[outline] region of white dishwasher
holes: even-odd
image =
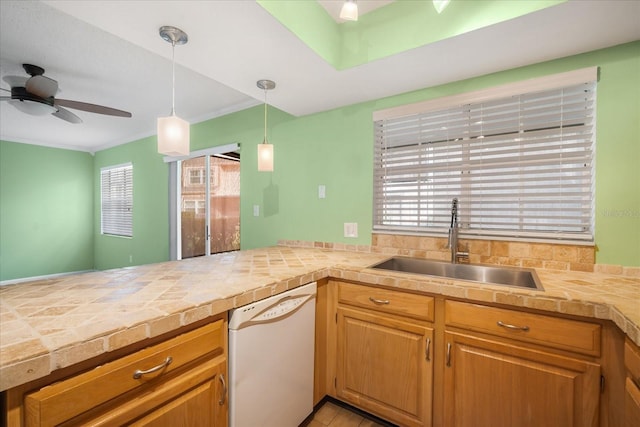
[[[308,284],[231,311],[229,325],[229,427],[297,427],[313,410],[313,387],[316,283]]]

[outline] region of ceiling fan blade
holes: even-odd
[[[89,103],[70,100],[60,99],[54,99],[54,105],[59,106],[100,114],[122,117],[132,117],[132,114],[129,112],[99,105]]]
[[[58,109],[57,111],[52,113],[52,115],[59,118],[71,123],[78,124],[78,123],[82,123],[82,119],[73,113],[61,107],[57,107]]]
[[[36,95],[43,98],[48,98],[53,96],[57,93],[58,89],[58,85],[57,81],[41,75],[37,75],[27,79],[25,87],[28,92]]]
[[[3,80],[13,88],[14,87],[25,87],[28,77],[9,75],[3,77]]]

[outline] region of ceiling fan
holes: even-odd
[[[55,98],[54,96],[58,91],[58,85],[57,81],[43,75],[45,70],[39,66],[28,64],[23,64],[24,71],[32,77],[16,76],[7,75],[2,79],[11,86],[11,90],[1,89],[11,93],[11,96],[1,96],[0,101],[7,101],[19,110],[31,115],[42,115],[50,113],[54,116],[71,123],[82,123],[82,119],[64,107],[94,113],[122,117],[132,117],[131,113],[117,109],[89,103]]]

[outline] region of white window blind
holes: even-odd
[[[432,233],[446,232],[450,224],[451,200],[456,196],[459,200],[459,220],[462,234],[487,237],[496,236],[572,240],[593,240],[595,119],[595,102],[596,84],[595,75],[592,80],[529,93],[525,92],[491,99],[484,90],[482,101],[453,105],[449,104],[444,108],[375,120],[374,179],[374,230]]]
[[[131,163],[127,164],[101,168],[101,233],[104,234],[132,237],[133,201],[133,168]]]

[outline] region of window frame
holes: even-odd
[[[402,144],[386,145],[385,137],[389,137],[390,133],[385,134],[384,125],[394,124],[420,116],[429,119],[448,110],[462,109],[470,105],[475,107],[511,97],[517,97],[540,92],[556,90],[587,83],[593,84],[593,112],[591,138],[586,144],[591,146],[588,152],[591,157],[587,176],[590,181],[590,206],[581,208],[583,217],[588,215],[589,225],[586,231],[566,232],[502,230],[485,229],[469,226],[470,205],[464,206],[465,201],[471,203],[472,195],[469,190],[469,179],[452,175],[451,180],[460,180],[460,191],[454,195],[460,199],[461,214],[460,235],[473,238],[489,238],[582,243],[593,243],[595,230],[595,113],[596,105],[595,90],[598,78],[598,66],[483,89],[373,112],[374,132],[373,229],[373,233],[395,233],[439,236],[447,232],[449,224],[444,222],[443,195],[439,201],[439,220],[426,225],[428,221],[418,222],[414,225],[398,225],[413,214],[405,212],[413,210],[418,212],[426,206],[425,200],[430,203],[434,201],[423,196],[421,189],[426,188],[427,184],[411,181],[417,178],[407,178],[407,184],[402,183],[402,175],[398,175],[400,184],[389,184],[384,178],[385,166],[391,167],[387,156],[396,156],[402,169],[402,162],[417,170],[416,174],[423,177],[434,168],[434,159],[429,163],[420,159],[417,146],[435,146],[435,140],[426,143],[421,140],[422,136],[407,136],[406,155],[402,152]],[[467,166],[465,158],[471,145],[470,141],[460,141],[460,173]],[[392,215],[393,208],[397,208],[396,220],[385,222],[385,215]],[[413,206],[408,203],[402,208],[403,198],[414,200]],[[455,143],[445,138],[441,142],[447,142],[446,147]],[[388,190],[394,186],[397,196],[392,195]],[[514,137],[512,147],[516,145],[519,138]],[[416,218],[423,219],[422,213],[416,213]],[[446,186],[440,182],[439,192]],[[408,197],[406,191],[414,193]],[[455,172],[456,165],[450,168]],[[394,196],[399,202],[393,202]]]
[[[100,195],[101,207],[100,211],[101,225],[101,235],[129,238],[133,238],[133,164],[130,162],[126,163],[104,167],[100,168]],[[105,183],[105,177],[109,176],[113,183]],[[110,190],[111,196],[107,195],[105,190]],[[106,206],[113,204],[117,205],[110,208]],[[111,218],[105,218],[106,215],[111,215]]]

